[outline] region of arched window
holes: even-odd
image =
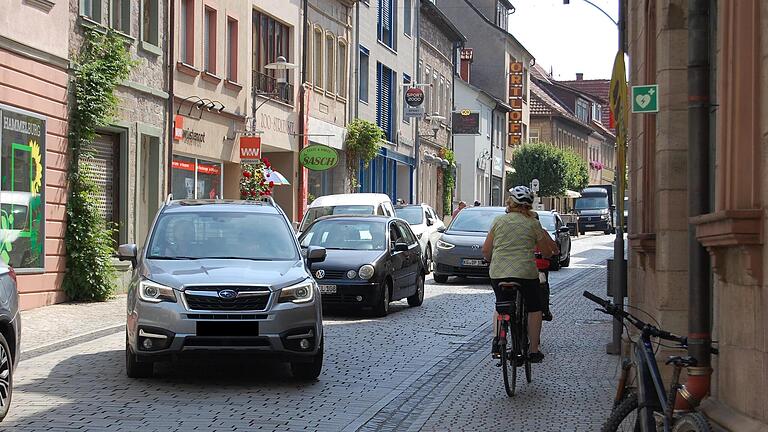
[[[336,89],[335,84],[336,75],[335,70],[336,66],[335,62],[336,48],[336,42],[332,33],[326,33],[326,42],[325,81],[325,90],[330,93],[335,93]]]
[[[337,57],[336,61],[337,65],[336,69],[337,73],[337,93],[340,97],[345,98],[347,97],[347,80],[348,50],[348,44],[342,39],[338,39],[338,46]]]
[[[313,68],[314,72],[313,81],[315,88],[323,88],[323,34],[322,30],[319,26],[315,26],[313,34],[313,41],[314,63]]]

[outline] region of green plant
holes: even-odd
[[[351,179],[351,187],[355,190],[358,185],[356,180],[360,161],[362,161],[364,167],[367,168],[369,163],[378,155],[382,143],[385,138],[384,132],[374,123],[359,118],[352,121],[347,127],[347,136],[345,141],[346,147],[346,161],[348,173],[348,178]]]
[[[543,143],[522,145],[513,155],[513,167],[515,171],[507,174],[507,184],[511,186],[520,185],[529,185],[534,178],[539,179],[540,185],[539,195],[543,197],[551,197],[564,196],[566,189],[578,191],[587,186],[589,178],[587,164],[581,157],[572,151],[560,149],[551,144]]]
[[[81,50],[75,61],[74,76],[72,84],[73,95],[69,121],[69,141],[70,159],[68,176],[69,186],[69,196],[66,209],[66,221],[65,244],[67,251],[67,268],[62,287],[71,300],[103,301],[113,296],[115,271],[111,260],[115,247],[114,234],[117,227],[105,220],[98,208],[98,187],[91,176],[92,156],[89,147],[96,135],[96,129],[108,125],[116,109],[118,100],[114,93],[115,86],[127,79],[134,64],[122,38],[109,28],[104,33],[93,29],[86,29]]]
[[[447,215],[451,213],[453,195],[455,187],[455,155],[453,151],[448,149],[441,149],[440,156],[448,161],[449,163],[448,167],[443,168],[443,216]]]

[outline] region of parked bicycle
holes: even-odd
[[[515,393],[518,367],[524,367],[526,379],[529,384],[532,380],[532,374],[531,363],[528,356],[530,343],[528,338],[527,319],[527,313],[524,300],[518,284],[510,282],[498,284],[501,288],[515,291],[514,300],[505,302],[496,302],[498,339],[500,360],[497,366],[502,368],[504,384],[507,395],[511,398]]]
[[[687,337],[675,335],[645,322],[607,301],[587,291],[582,295],[601,306],[600,311],[611,315],[616,319],[630,323],[641,332],[640,337],[633,341],[633,361],[624,362],[613,410],[610,416],[603,426],[602,432],[628,431],[641,432],[709,432],[711,428],[706,418],[698,411],[675,412],[675,404],[680,388],[679,379],[682,369],[697,366],[697,360],[692,357],[671,356],[666,363],[674,366],[671,384],[666,390],[656,360],[651,338],[657,338],[677,343],[679,348],[687,348]],[[636,372],[636,388],[630,384],[630,371],[634,368]],[[712,353],[717,354],[718,350],[713,348]]]

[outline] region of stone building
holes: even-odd
[[[454,110],[453,94],[456,51],[459,44],[467,40],[431,0],[420,0],[419,21],[419,41],[417,75],[417,83],[430,85],[425,92],[425,116],[420,119],[403,119],[408,122],[419,121],[419,173],[419,191],[417,195],[420,202],[426,203],[433,207],[438,215],[449,214],[453,209],[444,209],[442,173],[446,169],[453,169],[436,164],[442,149],[452,149],[451,114]]]
[[[13,219],[11,230],[5,229],[0,249],[2,260],[16,268],[21,309],[28,309],[66,300],[61,287],[65,268],[64,225],[67,190],[66,184],[68,151],[67,145],[69,42],[69,6],[67,2],[9,0],[4,3],[0,17],[0,162],[2,171],[11,170],[19,175],[11,182],[7,176],[0,181],[0,213],[4,227],[10,220],[9,216],[21,212],[29,217]]]
[[[689,325],[711,324],[711,339],[717,341],[719,356],[713,356],[710,395],[701,406],[717,430],[742,431],[768,431],[768,399],[763,396],[768,382],[768,301],[768,286],[765,271],[766,189],[764,156],[768,148],[768,85],[768,29],[765,25],[768,3],[756,0],[687,3],[682,0],[649,0],[628,3],[629,85],[658,84],[659,113],[630,115],[629,175],[631,191],[629,278],[629,304],[650,313],[666,330],[682,334],[689,333]],[[709,31],[709,94],[696,93],[689,99],[688,60],[690,34],[696,21]],[[710,19],[690,20],[689,7],[715,5],[709,11]],[[709,115],[693,117],[698,124],[689,124],[689,100],[693,111],[701,101]],[[703,257],[701,270],[689,273],[689,262],[697,263],[696,255]],[[705,208],[702,215],[689,212],[688,200]],[[710,308],[695,308],[700,297],[710,297]],[[710,187],[689,183],[689,177],[707,179]],[[696,330],[689,337],[707,339],[707,328]],[[709,154],[709,162],[689,164],[690,159]],[[671,352],[662,348],[657,355],[662,360]],[[696,240],[709,252],[701,254]],[[695,236],[689,244],[689,233]]]

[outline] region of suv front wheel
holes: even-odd
[[[317,353],[312,358],[311,362],[291,362],[291,371],[294,377],[301,380],[305,380],[309,381],[317,379],[321,373],[323,362],[323,350],[324,342],[322,339]]]

